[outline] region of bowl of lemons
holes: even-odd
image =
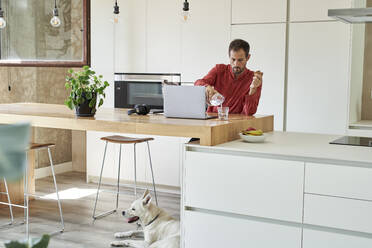
[[[257,130],[255,128],[251,127],[247,129],[240,132],[239,134],[241,138],[242,139],[247,142],[253,143],[257,143],[264,142],[266,136],[261,129]]]

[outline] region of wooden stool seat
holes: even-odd
[[[42,144],[38,143],[30,143],[29,150],[32,150],[45,148],[56,146],[55,145],[54,143],[46,143]]]
[[[115,135],[113,136],[109,136],[103,137],[100,139],[109,142],[123,144],[133,144],[145,142],[150,141],[155,139],[153,138],[132,138],[123,136]]]

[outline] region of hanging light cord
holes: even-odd
[[[55,1],[55,10],[57,7],[56,0]]]

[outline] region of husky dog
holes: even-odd
[[[146,190],[141,198],[133,202],[130,208],[122,212],[123,216],[128,217],[128,223],[132,223],[139,220],[143,230],[137,230],[125,232],[115,233],[115,238],[132,238],[142,236],[144,237],[144,241],[140,240],[129,240],[115,241],[111,243],[111,246],[120,247],[149,248],[180,248],[180,225],[178,221],[171,217],[164,211],[151,202],[152,198],[148,190]]]

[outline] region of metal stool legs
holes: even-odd
[[[102,178],[105,161],[107,150],[108,141],[106,141],[103,159],[100,174],[97,191],[94,206],[92,218],[95,220],[104,217],[113,213],[116,212],[119,206],[120,183],[121,162],[121,158],[122,144],[120,144],[119,157],[118,173],[117,180],[116,201],[116,208],[105,212],[98,215],[96,215],[97,206],[99,195],[100,190],[102,182]],[[147,140],[147,146],[150,165],[153,185],[154,195],[155,193],[156,204],[158,205],[157,193],[156,190],[154,177],[152,164],[149,144]],[[136,152],[136,144],[134,144],[134,194],[137,199],[137,183]]]
[[[121,152],[122,146],[120,143],[119,158],[118,172],[117,185],[117,192],[116,207],[116,211],[118,208],[119,197],[120,191],[120,177],[121,161]]]
[[[59,210],[61,225],[61,230],[58,232],[64,232],[64,227],[65,229],[64,223],[62,211],[61,203],[60,201],[58,188],[57,186],[55,174],[54,167],[50,150],[49,146],[48,148],[48,152],[50,163],[51,168],[52,172],[53,179],[56,193],[58,206]]]
[[[52,172],[53,180],[56,194],[60,217],[61,226],[61,230],[51,233],[51,235],[64,232],[64,221],[62,211],[61,203],[55,175],[54,166],[51,154],[50,147],[47,148],[51,168]],[[25,220],[26,228],[26,234],[28,240],[30,235],[29,232],[29,196],[33,194],[29,194],[28,189],[28,166],[26,166],[25,174],[24,179],[24,193],[25,197],[24,202]]]
[[[147,140],[147,147],[149,159],[150,166],[152,179],[154,193],[155,195],[156,205],[158,205],[157,195],[156,190],[154,177],[152,163],[150,151],[149,143]],[[135,197],[137,200],[137,188],[136,165],[136,144],[134,144],[134,181],[135,185],[134,186]]]
[[[24,215],[26,227],[26,239],[29,240],[29,205],[29,201],[28,184],[28,166],[27,164],[25,168],[24,183],[24,211],[25,217]]]
[[[136,174],[137,176],[136,167],[136,144],[134,144],[134,195],[136,200],[137,198],[137,179]]]
[[[156,205],[158,205],[158,202],[156,190],[155,183],[153,170],[151,156],[150,151],[149,142],[145,142],[147,143],[147,146],[149,158],[150,165],[152,178],[153,186],[154,193],[155,195]]]
[[[99,182],[96,196],[94,208],[93,212],[93,216],[92,216],[94,220],[98,219],[113,213],[117,211],[118,207],[120,190],[120,180],[121,160],[121,151],[122,147],[120,143],[120,146],[119,156],[118,175],[117,182],[116,201],[116,208],[103,213],[98,215],[95,214],[97,205],[100,188],[101,187],[102,177],[105,159],[106,154],[107,150],[107,146],[108,142],[106,142],[103,160],[101,169]]]
[[[97,216],[95,215],[97,203],[100,189],[101,185],[102,175],[104,166],[105,158],[106,155],[108,142],[106,142],[105,147],[103,159],[100,175],[99,182],[98,186],[97,191],[95,202],[93,213],[93,219],[96,220],[96,219],[107,215],[113,213],[113,211],[112,210],[104,213]]]
[[[26,232],[26,237],[28,240],[30,236],[29,229],[29,196],[40,197],[39,195],[31,194],[29,193],[28,184],[28,165],[26,165],[25,168],[25,172],[23,181],[24,183],[24,204],[22,205],[12,204],[10,198],[8,190],[8,186],[5,178],[4,177],[4,182],[6,191],[5,195],[6,194],[8,198],[8,204],[2,202],[1,204],[9,205],[10,211],[11,221],[10,225],[14,223],[14,220],[12,208],[13,206],[16,207],[23,208],[24,210],[24,222],[21,224],[25,224]],[[61,224],[61,230],[51,233],[51,235],[53,235],[57,233],[64,232],[64,223],[61,204],[60,198],[55,175],[54,166],[52,158],[50,149],[50,145],[44,145],[44,148],[47,148],[48,152],[51,169],[54,183],[55,190],[57,198]]]
[[[10,222],[2,226],[11,225],[14,223],[14,218],[13,213],[12,206],[9,193],[7,182],[5,178],[3,178],[5,189],[6,192],[0,192],[3,194],[7,195],[8,204],[7,205],[9,206],[10,216]]]

